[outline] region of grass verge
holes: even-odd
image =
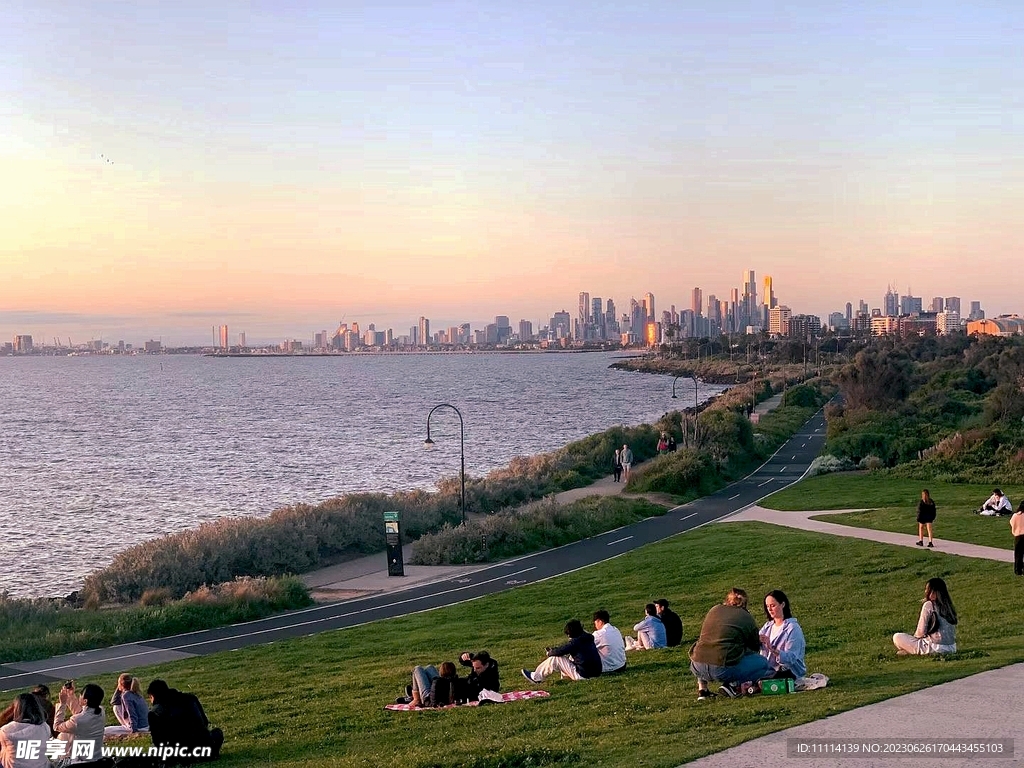
[[[927,487],[937,506],[937,517],[934,527],[935,538],[1012,550],[1013,542],[1007,517],[983,517],[972,513],[991,493],[992,487],[987,485],[926,482],[914,479],[894,478],[883,472],[869,473],[838,473],[811,478],[771,496],[761,504],[765,507],[778,510],[817,510],[871,508],[866,511],[816,517],[822,521],[891,532],[917,534],[916,509],[922,488]],[[1024,487],[1008,486],[1002,489],[1018,504]]]
[[[566,576],[438,610],[301,639],[137,670],[145,681],[157,676],[200,695],[212,719],[227,732],[222,767],[287,768],[400,765],[404,768],[505,768],[542,765],[656,766],[667,768],[775,731],[914,690],[1024,660],[1017,633],[1020,611],[1007,609],[1006,590],[1016,586],[1004,564],[839,538],[754,523],[709,526]],[[627,628],[641,617],[643,603],[658,597],[670,598],[684,621],[684,648],[632,655],[626,674],[579,683],[548,681],[551,699],[443,712],[393,713],[381,709],[404,688],[412,665],[452,659],[462,650],[488,649],[501,663],[504,691],[524,687],[517,670],[537,663],[569,617],[587,619],[596,608],[608,608],[617,627]],[[808,669],[828,674],[832,684],[824,690],[790,696],[697,702],[684,650],[695,637],[704,613],[733,586],[745,587],[756,599],[773,587],[786,590],[808,639]],[[962,652],[949,658],[895,657],[890,634],[914,629],[924,582],[935,575],[946,579],[961,617],[957,640]],[[109,692],[115,678],[109,674],[96,680]]]
[[[277,612],[304,607],[313,603],[305,586],[297,577],[278,577],[269,579],[242,578],[210,588],[202,587],[181,600],[165,601],[166,595],[151,594],[150,599],[158,604],[115,607],[101,610],[85,610],[70,607],[61,601],[47,600],[8,600],[0,595],[0,661],[7,662],[32,660],[105,646],[183,633],[261,618]]]

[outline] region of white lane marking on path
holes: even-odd
[[[802,449],[804,446],[805,448],[807,444],[806,441],[801,445]]]
[[[626,541],[633,538],[633,536],[629,536],[610,542],[608,542],[606,546],[609,546]]]
[[[762,487],[772,482],[773,482],[774,478],[769,478],[769,479],[762,483],[757,486],[758,487]]]
[[[797,457],[798,456],[794,455],[790,459],[795,461]]]
[[[491,582],[504,580],[536,569],[536,565],[514,573],[504,575],[473,585],[460,587],[416,598],[410,598],[346,613],[235,635],[225,638],[218,638],[166,648],[152,648],[145,651],[101,659],[105,664],[114,661],[133,659],[170,651],[189,652],[183,650],[229,640],[235,640],[324,622],[385,609],[419,600],[429,599],[475,587]],[[49,674],[78,666],[93,660],[34,670],[31,674]],[[9,677],[0,677],[0,684]],[[19,676],[27,673],[18,673]]]
[[[680,521],[684,521],[693,517],[697,515],[697,513],[692,513],[679,519]]]
[[[782,468],[779,473],[781,474],[782,473],[786,471],[787,468],[788,470],[788,465]]]
[[[736,494],[728,499],[729,501],[734,500],[740,496],[742,494]]]

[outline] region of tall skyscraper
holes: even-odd
[[[883,301],[883,316],[894,317],[899,316],[899,296],[897,291],[891,285],[889,285]]]
[[[246,333],[241,331],[238,335],[238,343],[240,348],[246,348]],[[324,332],[325,337],[326,339],[326,332]]]
[[[643,305],[647,321],[655,321],[655,299],[653,293],[650,292],[645,294],[643,301]]]
[[[703,304],[702,290],[698,287],[694,287],[692,293],[691,309],[695,316],[701,316]]]
[[[431,340],[429,320],[421,315],[418,325],[417,342],[418,346],[424,347],[429,346]]]
[[[757,295],[756,278],[754,270],[749,270],[744,273],[745,280],[744,283],[743,312],[742,325],[759,325],[760,313],[757,300]]]
[[[521,342],[530,342],[533,338],[532,322],[522,319],[519,323],[519,338]]]
[[[953,296],[945,298],[945,311],[955,312],[959,316],[961,312],[961,301],[960,297]]]
[[[220,342],[219,344],[220,348],[226,350],[230,348],[229,333],[228,325],[221,325],[219,329],[219,334]]]
[[[846,319],[848,328],[852,328],[852,322],[853,316],[852,307],[852,303],[848,302],[847,301],[845,311]]]
[[[941,297],[933,297],[931,304],[931,311],[936,313],[943,312],[945,308],[944,299]]]
[[[578,317],[579,326],[583,326],[590,322],[590,313],[591,309],[589,293],[587,292],[582,292],[579,294]]]

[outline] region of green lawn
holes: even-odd
[[[1017,586],[1006,565],[942,554],[924,560],[918,551],[752,523],[709,526],[567,576],[443,609],[291,641],[137,670],[145,682],[157,676],[200,695],[211,718],[227,732],[223,767],[368,766],[506,768],[537,765],[672,766],[778,730],[909,691],[1024,660],[1018,633],[1022,610],[1006,602],[1006,590]],[[459,651],[487,649],[501,662],[503,690],[524,688],[518,669],[538,663],[544,646],[559,643],[562,624],[573,616],[586,620],[596,608],[608,608],[616,625],[625,630],[641,618],[643,603],[666,596],[684,620],[684,647],[692,643],[704,613],[733,586],[745,587],[754,597],[754,616],[761,622],[760,596],[773,587],[786,590],[808,639],[808,668],[832,677],[829,689],[788,696],[697,702],[684,648],[633,654],[626,674],[579,683],[548,681],[551,699],[439,712],[389,713],[381,708],[402,691],[413,665],[454,659]],[[946,579],[962,619],[957,639],[962,653],[950,658],[896,658],[890,634],[915,628],[924,581],[935,575]],[[110,693],[114,674],[96,680]]]
[[[820,510],[858,508],[870,508],[869,511],[814,517],[819,520],[858,527],[917,535],[916,509],[922,488],[927,487],[937,506],[937,517],[933,527],[936,539],[964,542],[1012,550],[1013,542],[1007,517],[983,517],[972,513],[992,492],[991,486],[943,483],[924,483],[920,481],[889,477],[881,473],[837,473],[811,478],[771,496],[762,503],[764,507],[780,510]],[[1024,487],[1008,486],[1001,488],[1017,505],[1024,494]]]

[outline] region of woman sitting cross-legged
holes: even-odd
[[[957,650],[955,637],[958,618],[946,584],[942,578],[932,578],[926,583],[923,603],[916,631],[913,635],[905,633],[897,633],[892,636],[898,655],[919,655],[953,653]]]
[[[790,602],[785,593],[780,590],[773,590],[764,597],[764,608],[768,621],[760,628],[761,654],[767,659],[772,670],[772,678],[799,678],[806,675],[805,655],[806,645],[802,630],[796,619],[792,617]]]
[[[119,675],[117,686],[110,703],[119,725],[105,727],[104,737],[121,736],[136,733],[149,733],[148,712],[148,707],[142,695],[139,679],[127,673]]]

